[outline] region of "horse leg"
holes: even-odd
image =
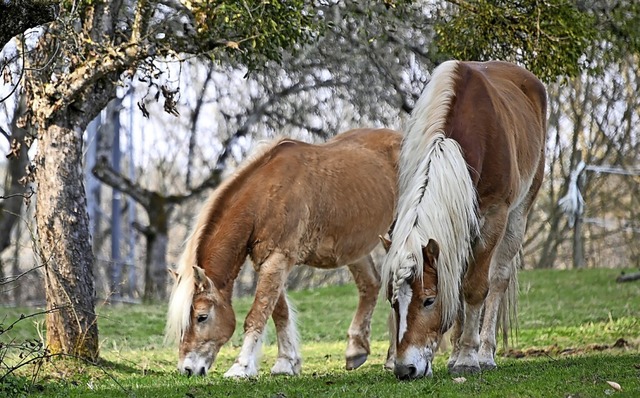
[[[458,357],[455,364],[449,369],[452,374],[468,373],[476,373],[481,370],[478,357],[478,352],[480,344],[480,337],[479,333],[482,311],[489,288],[489,273],[491,260],[497,244],[504,234],[508,208],[501,207],[487,213],[481,232],[481,239],[474,249],[474,259],[470,263],[463,282],[464,306],[464,320],[461,335],[458,341],[459,349]]]
[[[271,375],[299,375],[301,370],[301,359],[299,347],[299,336],[296,323],[295,315],[295,311],[289,304],[287,299],[286,292],[283,291],[277,301],[272,317],[276,328],[278,348],[278,357],[274,365],[271,370]]]
[[[479,360],[481,368],[487,370],[496,368],[495,358],[496,346],[496,328],[501,302],[508,303],[508,297],[504,297],[512,281],[516,282],[510,288],[516,288],[517,268],[518,264],[517,257],[518,253],[521,248],[525,231],[526,215],[522,212],[526,211],[526,206],[522,205],[511,211],[504,236],[498,246],[490,269],[490,287],[486,301],[484,319],[481,334],[481,344],[479,352]],[[509,308],[503,308],[507,315],[503,321],[507,322]]]
[[[228,377],[249,377],[256,376],[258,372],[259,355],[261,351],[263,334],[268,317],[272,314],[278,300],[284,289],[287,276],[294,262],[280,253],[274,253],[260,266],[254,302],[244,322],[244,338],[240,353],[232,366],[223,376]]]
[[[454,324],[450,339],[452,349],[447,365],[449,372],[451,372],[457,361],[459,356],[460,350],[460,339],[462,332],[462,326],[464,323],[464,301],[461,296],[461,301],[459,307],[457,317]]]
[[[387,354],[387,358],[384,365],[384,369],[387,370],[393,371],[395,366],[395,361],[397,349],[397,324],[395,316],[395,311],[391,310],[389,314],[387,322],[389,333],[389,346]]]
[[[359,292],[359,301],[356,313],[353,318],[348,331],[348,344],[346,352],[346,370],[352,370],[358,368],[365,362],[370,352],[370,328],[371,320],[376,303],[379,291],[381,285],[380,276],[374,265],[370,254],[357,262],[349,265],[349,269],[354,279]]]

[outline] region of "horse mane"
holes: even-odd
[[[441,303],[443,324],[451,325],[457,314],[462,280],[472,248],[472,242],[479,234],[479,222],[477,214],[477,195],[459,144],[445,135],[445,128],[455,96],[458,61],[447,61],[434,70],[431,79],[417,103],[408,122],[400,153],[399,195],[395,225],[392,234],[392,242],[382,267],[383,287],[392,283],[391,300],[395,302],[400,286],[414,276],[421,279],[423,274],[422,247],[426,245],[431,237],[439,243],[440,251],[436,264],[438,279],[438,299]]]
[[[178,277],[172,288],[168,306],[167,318],[165,330],[165,342],[173,342],[180,341],[183,332],[190,324],[190,311],[195,291],[194,271],[193,266],[197,265],[197,252],[205,231],[221,200],[230,189],[234,182],[242,178],[266,157],[274,147],[287,140],[281,139],[267,142],[263,141],[259,142],[252,154],[243,161],[240,166],[219,185],[207,200],[196,218],[194,227],[183,245],[184,249],[179,259],[177,270]]]

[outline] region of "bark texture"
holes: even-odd
[[[38,193],[36,203],[36,220],[38,232],[40,257],[44,263],[47,305],[46,332],[46,344],[51,354],[69,354],[96,361],[99,355],[98,344],[98,330],[94,308],[93,255],[89,235],[89,225],[81,166],[82,162],[82,133],[71,128],[64,117],[56,123],[52,123],[39,138],[39,149],[36,161],[37,166],[36,181],[38,185]]]

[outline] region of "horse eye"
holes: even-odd
[[[429,307],[434,304],[434,303],[436,299],[435,297],[428,297],[424,300],[423,305],[425,308]]]
[[[208,315],[206,314],[202,314],[197,316],[197,322],[200,323],[201,323],[207,320],[208,319]]]

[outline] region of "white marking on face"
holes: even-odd
[[[217,355],[217,351],[212,353],[206,350],[204,354],[192,351],[185,354],[184,358],[178,360],[178,370],[183,374],[187,373],[197,375],[205,375],[215,360]],[[216,321],[214,308],[213,307],[209,310],[206,327],[212,328]],[[204,314],[205,312],[195,312],[195,318],[192,325],[188,327],[194,328],[198,327],[198,315]],[[186,331],[187,330],[183,328],[181,332],[180,343],[182,346]],[[211,340],[203,342],[205,346],[210,347]]]
[[[207,358],[202,356],[195,352],[190,352],[185,356],[184,360],[179,362],[178,367],[179,371],[183,374],[194,375],[206,375],[213,362],[214,358]]]
[[[398,292],[397,300],[398,300],[399,323],[398,332],[398,342],[401,342],[407,330],[407,322],[408,308],[412,298],[412,291],[410,286],[407,282],[403,283]]]
[[[429,346],[423,347],[409,346],[404,352],[402,356],[396,359],[396,364],[400,364],[409,366],[410,365],[415,366],[417,377],[421,377],[425,376],[430,377],[432,376],[432,362],[435,350],[435,342]]]

